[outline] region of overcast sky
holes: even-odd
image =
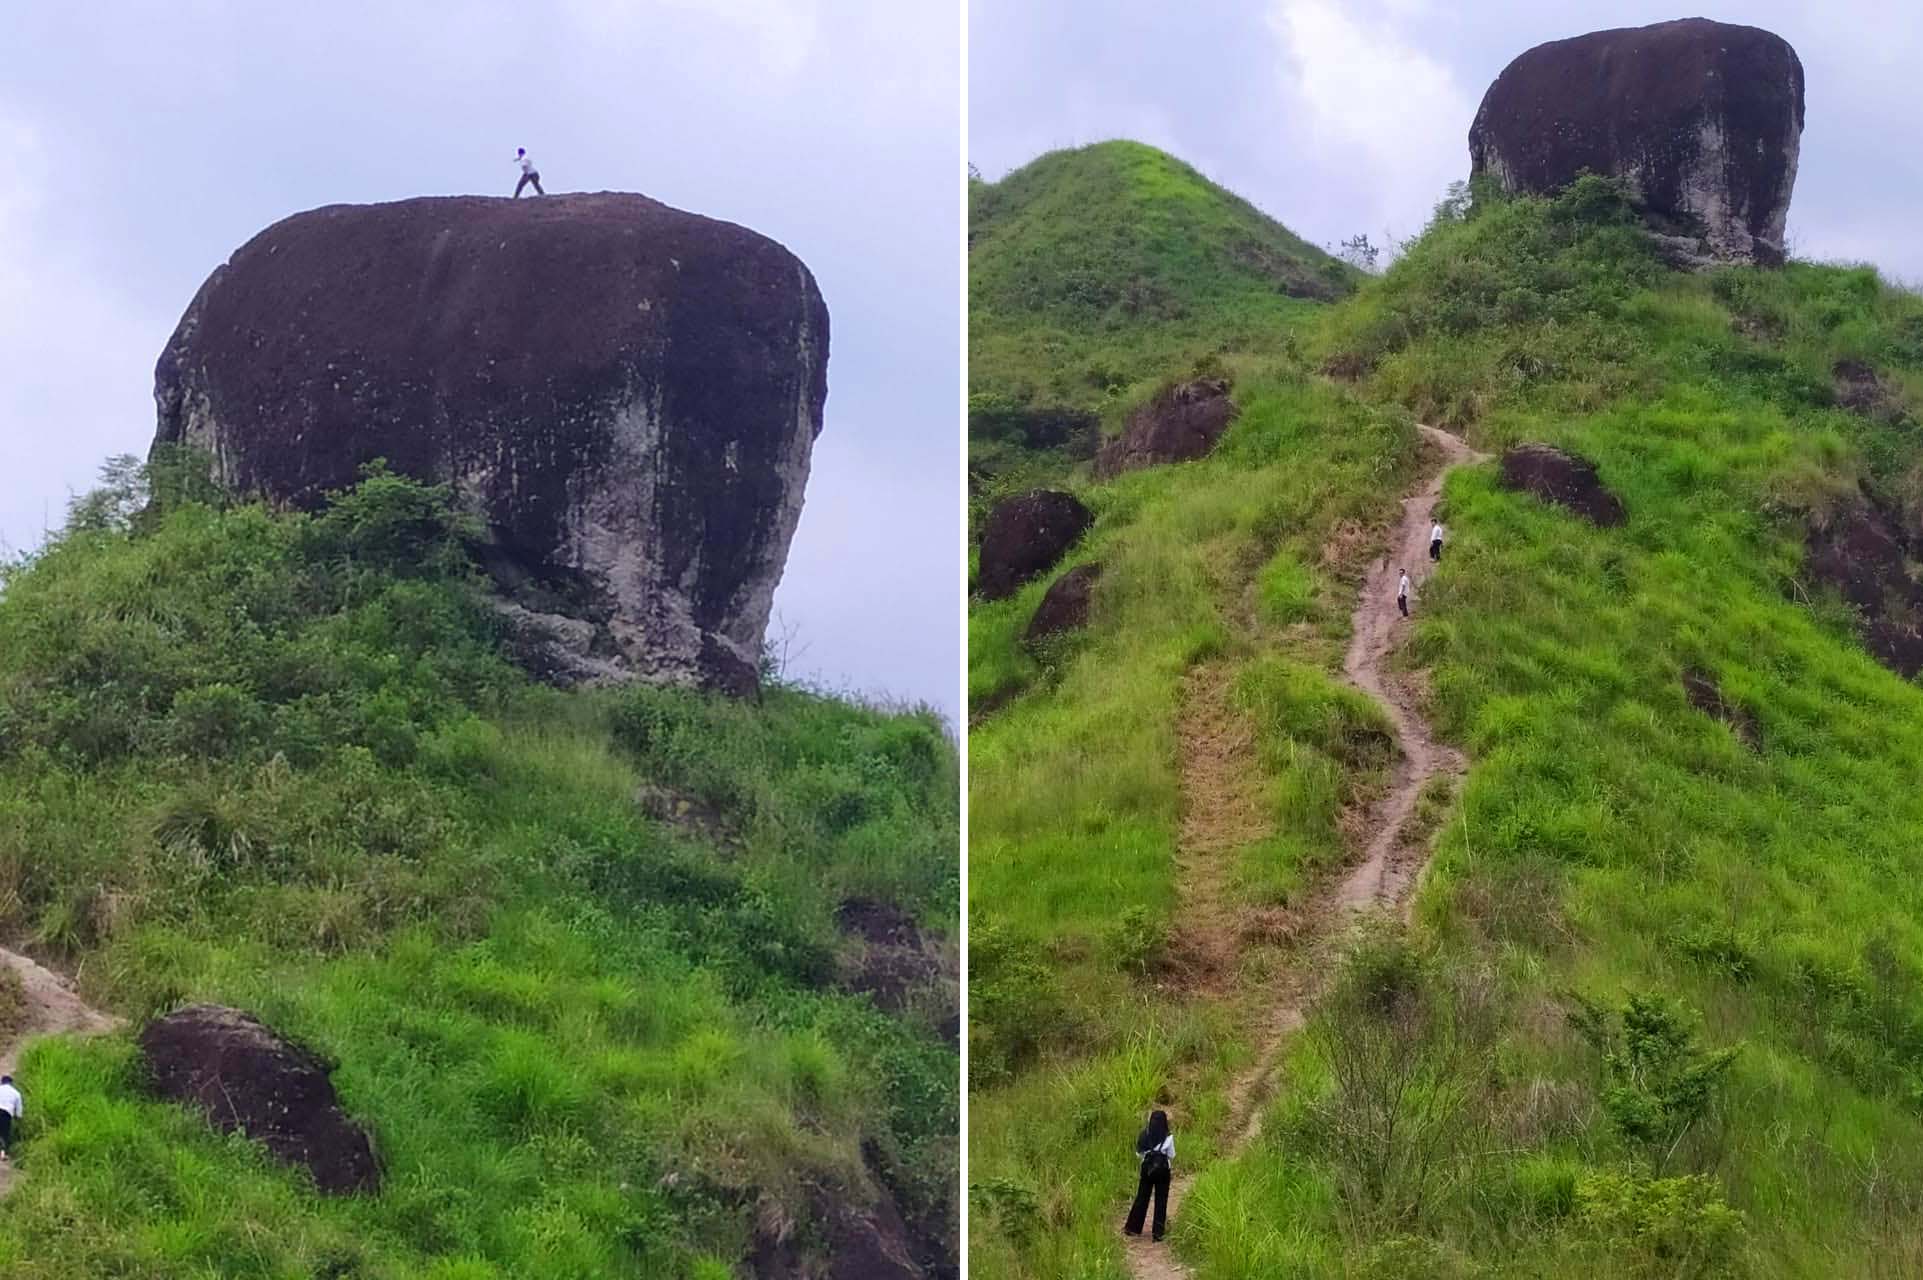
[[[1794,45],[1805,67],[1807,117],[1788,228],[1792,251],[1807,257],[1873,261],[1904,282],[1923,282],[1923,238],[1916,209],[1923,200],[1923,148],[1916,145],[1923,112],[1923,7],[1910,0],[1700,0],[1682,5],[1646,0],[1188,0],[971,0],[969,22],[969,157],[992,179],[1048,150],[1123,136],[1169,150],[1318,244],[1363,231],[1379,244],[1418,232],[1450,181],[1468,176],[1467,132],[1484,91],[1511,59],[1536,44],[1599,29],[1699,16],[1771,29]]]
[[[252,0],[0,0],[0,543],[30,549],[109,454],[145,452],[154,434],[153,363],[197,287],[238,246],[272,221],[317,205],[456,193],[511,193],[517,145],[535,156],[548,191],[631,189],[691,211],[743,224],[782,242],[811,266],[832,314],[830,393],[802,519],[775,608],[805,647],[795,669],[841,688],[938,704],[953,720],[959,694],[959,349],[960,15],[953,5],[864,0],[327,0],[323,3]]]

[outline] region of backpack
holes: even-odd
[[[1142,1172],[1151,1177],[1168,1172],[1170,1165],[1169,1158],[1159,1145],[1140,1155]]]

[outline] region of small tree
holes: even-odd
[[[1630,1141],[1643,1147],[1659,1173],[1688,1133],[1708,1111],[1716,1091],[1738,1054],[1736,1047],[1710,1051],[1700,1046],[1684,1006],[1655,994],[1631,994],[1618,1012],[1577,994],[1570,1019],[1577,1031],[1601,1053],[1606,1083],[1601,1100],[1615,1127]]]
[[[1373,274],[1376,269],[1381,250],[1371,242],[1366,233],[1359,233],[1342,241],[1335,248],[1336,256],[1356,269],[1363,272]]]

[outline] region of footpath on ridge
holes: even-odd
[[[1423,788],[1433,777],[1460,777],[1467,765],[1459,752],[1437,740],[1419,708],[1419,691],[1386,670],[1400,618],[1394,597],[1399,571],[1408,570],[1415,607],[1420,608],[1420,588],[1434,566],[1427,556],[1432,516],[1450,469],[1489,460],[1453,434],[1419,423],[1421,435],[1441,453],[1442,463],[1424,483],[1401,500],[1402,515],[1385,550],[1367,569],[1352,619],[1352,638],[1342,666],[1346,680],[1381,705],[1391,722],[1399,752],[1387,790],[1371,805],[1366,828],[1370,835],[1361,860],[1309,895],[1300,932],[1303,958],[1339,943],[1346,923],[1359,911],[1382,910],[1406,922],[1432,843],[1407,831]],[[1223,1147],[1228,1156],[1246,1147],[1260,1132],[1261,1103],[1269,1096],[1279,1056],[1321,992],[1315,976],[1329,972],[1330,965],[1297,963],[1275,983],[1265,1009],[1256,1062],[1230,1083]],[[1203,885],[1205,916],[1218,915],[1229,841],[1214,838],[1189,847],[1196,830],[1185,815],[1179,856],[1187,884]],[[1213,730],[1191,758],[1191,737],[1183,734],[1185,814],[1215,807],[1196,803],[1192,786],[1203,779],[1219,780],[1225,756],[1253,763],[1253,749],[1222,750],[1222,729]],[[1128,1238],[1124,1261],[1135,1280],[1184,1280],[1193,1273],[1168,1248],[1143,1238]],[[1193,1175],[1185,1172],[1174,1178],[1168,1194],[1171,1224]],[[1219,695],[1221,680],[1192,679],[1188,694]],[[1201,943],[1207,953],[1224,951],[1231,943],[1221,938]],[[1189,890],[1184,888],[1184,917],[1190,921]],[[1246,780],[1232,788],[1238,796],[1246,793]],[[1217,972],[1226,961],[1211,953]],[[1185,726],[1198,713],[1185,711]],[[1202,713],[1213,729],[1216,717]]]

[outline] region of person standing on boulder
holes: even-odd
[[[0,1162],[7,1162],[14,1130],[23,1114],[23,1100],[10,1075],[2,1075],[0,1079]]]
[[[515,159],[521,170],[521,175],[514,192],[515,199],[520,196],[524,187],[531,183],[538,195],[546,194],[541,185],[539,172],[534,167],[524,148],[518,148]]]
[[[1397,602],[1401,616],[1405,618],[1409,616],[1408,602],[1410,587],[1410,580],[1405,570],[1400,570],[1400,579],[1397,594]]]
[[[1432,561],[1439,561],[1442,550],[1444,535],[1443,525],[1438,521],[1432,525],[1429,555]]]
[[[1124,1227],[1125,1234],[1138,1237],[1142,1232],[1151,1196],[1154,1201],[1152,1240],[1158,1243],[1163,1239],[1167,1224],[1167,1203],[1172,1175],[1174,1144],[1167,1113],[1158,1109],[1153,1111],[1144,1130],[1137,1136],[1136,1151],[1140,1165],[1138,1189]]]

